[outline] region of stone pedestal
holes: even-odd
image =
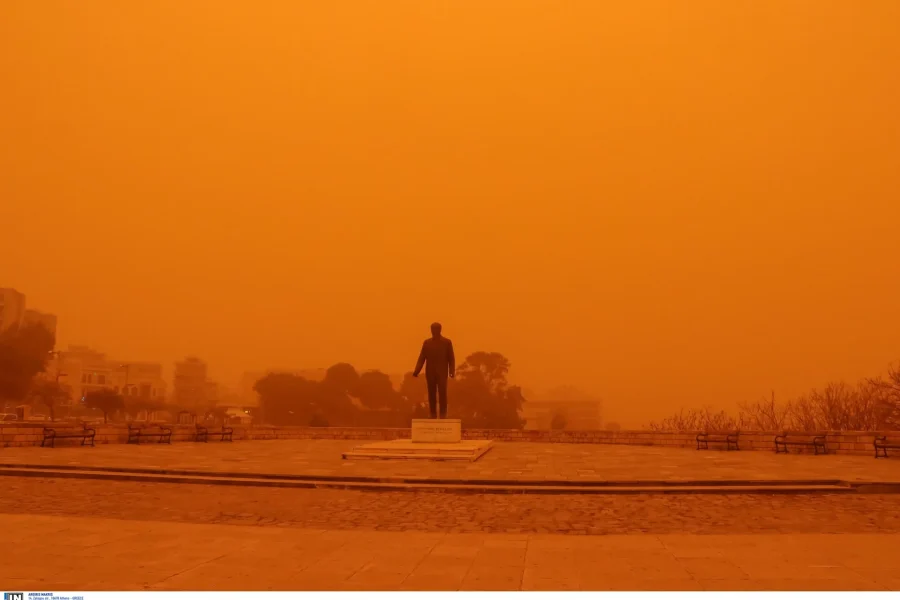
[[[462,440],[461,431],[461,421],[457,419],[412,419],[411,439],[405,439],[365,444],[343,454],[343,459],[408,459],[476,461],[492,447],[492,440]]]
[[[458,419],[412,419],[411,437],[412,443],[435,443],[444,444],[461,442],[461,421]]]

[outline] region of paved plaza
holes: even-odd
[[[0,527],[9,541],[0,547],[0,579],[10,588],[33,590],[458,590],[900,590],[898,535],[755,535],[693,536],[689,535],[583,536],[342,531],[206,525],[68,517],[0,515]]]
[[[10,542],[0,548],[0,581],[15,589],[34,590],[396,590],[401,589],[478,590],[900,590],[900,494],[867,493],[666,495],[651,492],[627,496],[567,493],[550,495],[456,493],[255,487],[5,475],[1,478],[0,527]],[[227,443],[189,443],[47,448],[0,448],[0,464],[89,468],[181,470],[208,473],[261,473],[327,477],[438,478],[450,480],[683,481],[834,480],[870,482],[900,482],[900,461],[851,456],[776,455],[764,452],[731,452],[623,446],[501,443],[476,463],[416,461],[341,460],[341,452],[360,442],[330,441],[254,441]]]
[[[870,456],[787,454],[777,455],[772,452],[748,451],[731,452],[658,447],[590,444],[498,443],[477,462],[401,460],[342,460],[341,453],[366,442],[337,440],[274,440],[226,442],[125,445],[119,444],[99,445],[95,448],[71,447],[46,448],[32,447],[0,448],[0,464],[169,469],[222,473],[263,473],[320,476],[373,477],[409,477],[455,479],[600,481],[783,480],[826,480],[900,482],[900,460],[890,459],[877,460]]]
[[[387,492],[172,484],[59,478],[3,477],[0,513],[69,516],[99,516],[127,520],[150,520],[213,524],[231,524],[273,527],[453,533],[521,533],[582,535],[671,534],[725,535],[729,534],[900,533],[900,494],[846,494],[694,495],[641,494],[628,496],[583,494],[458,494],[400,491]]]

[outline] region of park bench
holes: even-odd
[[[232,441],[233,428],[227,426],[223,423],[220,430],[211,430],[207,427],[196,423],[196,428],[195,441],[200,442],[208,442],[210,435],[220,436],[220,441]]]
[[[43,438],[41,443],[41,447],[45,447],[45,443],[49,442],[49,447],[55,447],[55,439],[71,438],[76,439],[80,438],[82,447],[86,444],[89,439],[91,447],[94,447],[95,429],[89,427],[86,423],[82,423],[80,428],[71,428],[66,429],[45,427],[43,430]]]
[[[716,443],[725,443],[727,450],[739,450],[738,440],[739,438],[739,431],[729,433],[715,433],[703,432],[696,434],[697,450],[709,450],[708,444],[711,442]]]
[[[172,428],[162,425],[138,426],[128,422],[128,438],[127,443],[139,444],[141,438],[157,437],[157,443],[166,443],[171,444]]]
[[[874,438],[875,458],[883,457],[886,458],[889,456],[887,452],[888,448],[893,449],[900,449],[900,441],[888,440],[887,436],[877,436]]]
[[[788,446],[803,447],[812,447],[814,450],[814,454],[818,455],[821,449],[821,454],[827,454],[826,437],[823,435],[812,436],[812,439],[788,439],[788,434],[785,433],[774,437],[775,453],[788,453]]]

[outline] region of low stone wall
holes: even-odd
[[[564,431],[485,429],[463,429],[463,439],[487,439],[510,442],[630,445],[687,448],[696,448],[696,432],[618,431]],[[410,429],[331,427],[320,428],[306,427],[280,427],[260,425],[246,426],[234,425],[233,440],[311,439],[378,441],[410,438]],[[881,435],[900,437],[900,432],[823,432],[815,435],[825,435],[829,453],[844,454],[874,455],[874,436]],[[44,426],[52,426],[61,431],[74,426],[63,423],[7,423],[0,424],[0,446],[39,446],[43,437]],[[748,431],[740,434],[739,443],[741,451],[773,451],[775,432]],[[127,443],[128,434],[126,424],[95,424],[95,444]],[[195,425],[169,425],[173,430],[172,443],[194,441]],[[788,432],[789,437],[808,438],[815,434],[808,432]],[[80,440],[62,439],[57,441],[58,446],[78,444]],[[710,449],[724,449],[724,443],[709,442]],[[792,453],[808,451],[804,448],[790,447]]]
[[[623,445],[657,446],[696,449],[697,432],[653,431],[528,431],[502,430],[468,430],[463,432],[463,437],[467,439],[493,439],[503,441],[516,441],[562,443],[579,443]],[[787,432],[789,439],[810,439],[815,435],[825,435],[828,452],[838,454],[870,454],[874,456],[874,436],[890,435],[890,432],[845,432]],[[780,432],[747,431],[739,434],[739,447],[741,451],[774,451],[774,439]],[[708,446],[712,450],[725,450],[725,442],[709,442]],[[795,447],[791,446],[790,453],[813,452],[813,448]],[[900,439],[900,432],[893,433]]]

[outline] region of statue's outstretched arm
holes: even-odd
[[[449,375],[451,378],[455,376],[455,357],[452,342],[448,342],[449,366]]]
[[[418,376],[422,369],[425,363],[426,358],[425,347],[424,342],[418,358],[415,369],[414,368],[413,376]]]

